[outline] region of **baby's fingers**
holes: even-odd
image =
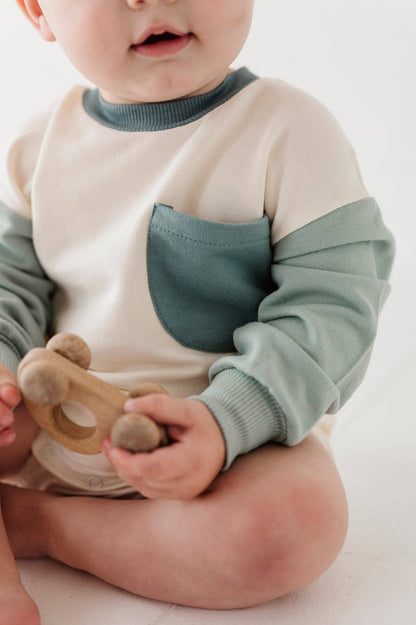
[[[0,401],[4,402],[8,407],[12,409],[16,407],[20,403],[21,397],[17,387],[13,385],[8,381],[2,384],[1,378],[0,381]]]
[[[12,372],[5,367],[0,365],[0,448],[11,444],[15,439],[15,433],[12,428],[14,421],[13,409],[20,403],[21,397],[17,387],[17,383]]]
[[[4,404],[5,403],[0,402],[0,431],[7,427],[9,427],[13,424],[14,420],[14,416],[13,411]]]
[[[8,427],[0,431],[0,447],[8,446],[9,445],[14,442],[16,435],[14,431],[10,428]]]
[[[137,490],[149,498],[174,496],[178,484],[186,472],[184,468],[184,458],[177,445],[173,445],[159,449],[149,453],[132,453],[112,446],[110,441],[107,437],[101,444],[101,449],[108,458],[114,469],[122,480],[133,486]]]
[[[20,402],[21,398],[16,378],[13,372],[4,365],[0,364],[0,402],[6,404],[10,409],[14,409]]]
[[[153,419],[157,422],[169,426],[174,425],[186,428],[191,426],[195,422],[189,409],[188,400],[180,398],[175,398],[162,394],[152,394],[139,398],[130,399],[125,402],[124,409],[128,412],[137,412],[142,413]]]
[[[15,438],[15,434],[11,426],[13,425],[14,421],[14,415],[12,411],[4,402],[0,400],[0,447],[6,446],[12,443]]]
[[[14,417],[13,410],[20,400],[20,396],[18,392],[14,387],[8,386],[0,387],[0,431],[4,430],[12,425],[14,421]]]

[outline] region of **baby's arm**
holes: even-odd
[[[377,203],[368,194],[362,182],[354,151],[342,130],[329,112],[312,98],[296,95],[288,112],[288,125],[284,136],[278,132],[271,145],[264,196],[266,211],[271,223],[273,250],[271,274],[275,289],[260,303],[257,319],[235,330],[233,338],[237,354],[219,358],[209,371],[211,385],[197,398],[205,403],[215,416],[223,432],[227,448],[226,469],[235,458],[271,440],[290,445],[299,443],[325,413],[337,411],[347,400],[363,379],[375,338],[380,310],[389,290],[388,280],[394,252],[393,238],[384,224]]]
[[[44,345],[44,336],[51,317],[51,298],[53,286],[43,271],[35,250],[33,239],[30,197],[30,187],[38,151],[40,147],[42,123],[38,119],[32,128],[24,131],[0,158],[0,362],[15,374],[20,360],[30,348]]]
[[[54,286],[45,275],[37,257],[32,240],[32,221],[22,216],[0,201],[0,362],[15,373],[20,360],[31,348],[44,345],[44,337],[51,315],[51,295]]]
[[[227,446],[227,468],[238,454],[245,453],[270,440],[275,440],[291,446],[299,443],[325,413],[337,411],[359,385],[366,371],[376,333],[379,311],[389,291],[387,282],[393,254],[393,239],[382,221],[378,207],[372,198],[341,208],[293,233],[275,245],[272,275],[277,288],[261,304],[258,315],[259,321],[235,330],[234,339],[238,354],[218,359],[210,369],[211,385],[200,396],[216,417],[223,431]]]

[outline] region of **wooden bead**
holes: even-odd
[[[114,425],[111,432],[111,441],[114,446],[122,448],[132,452],[145,452],[153,450],[161,444],[161,433],[157,424],[146,416],[135,413],[127,413],[118,419]]]
[[[20,387],[25,397],[36,404],[43,406],[55,406],[63,401],[67,393],[69,386],[69,381],[66,374],[49,363],[40,361],[31,363],[22,372],[19,378]]]
[[[55,351],[84,369],[88,369],[91,362],[91,352],[88,346],[81,338],[74,334],[68,333],[58,333],[49,340],[46,347],[49,350]]]

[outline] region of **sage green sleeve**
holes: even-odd
[[[44,273],[37,257],[32,240],[32,222],[0,202],[0,363],[5,365],[15,373],[19,362],[29,349],[44,345],[44,336],[51,317],[51,295],[54,287]]]
[[[246,453],[271,439],[290,446],[299,443],[326,412],[337,412],[361,383],[368,365],[376,333],[379,312],[389,292],[388,280],[394,253],[394,242],[391,234],[385,226],[374,198],[366,198],[337,209],[288,235],[274,246],[271,273],[276,289],[263,300],[258,311],[258,320],[234,331],[236,354],[219,358],[210,369],[210,386],[196,398],[205,403],[217,419],[226,441],[227,455],[224,469],[229,467],[237,455]]]

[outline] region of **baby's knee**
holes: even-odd
[[[245,510],[241,518],[235,520],[234,530],[228,542],[229,550],[229,560],[232,564],[236,586],[240,588],[239,600],[243,603],[234,607],[243,607],[259,603],[279,597],[302,587],[316,579],[333,563],[340,551],[345,539],[348,523],[348,509],[343,488],[328,489],[319,484],[312,484],[306,480],[304,484],[295,484],[278,498],[271,497],[262,501],[253,501]]]
[[[279,546],[281,561],[280,571],[276,571],[277,578],[280,590],[279,594],[284,594],[303,587],[321,576],[336,559],[344,543],[348,526],[348,507],[344,489],[341,483],[328,485],[306,480],[304,484],[294,486],[292,492],[287,495],[287,510],[282,527],[282,532],[279,542]]]

